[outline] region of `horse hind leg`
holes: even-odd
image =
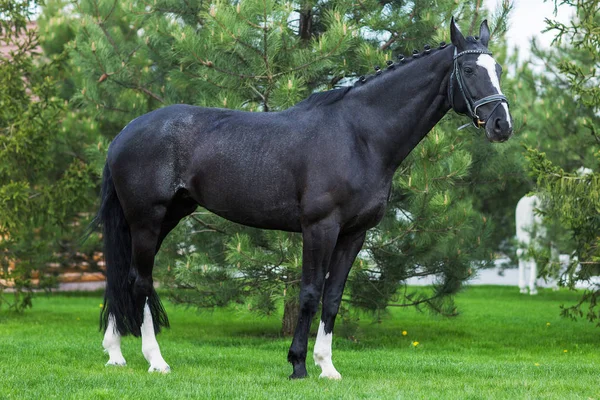
[[[142,353],[150,365],[148,372],[159,372],[166,373],[170,372],[170,368],[162,356],[158,343],[156,339],[154,323],[148,299],[147,297],[144,306],[143,322],[141,327],[142,345]],[[155,254],[158,252],[163,241],[173,228],[178,224],[180,220],[194,211],[198,207],[196,203],[186,198],[172,203],[163,220],[160,231],[155,246]],[[158,297],[155,292],[154,296]]]
[[[180,190],[170,204],[162,223],[155,253],[158,253],[163,242],[166,237],[179,223],[183,219],[195,211],[198,205],[189,195],[189,193],[185,190]]]
[[[152,272],[161,229],[161,225],[166,209],[156,207],[154,212],[146,214],[152,216],[139,224],[132,224],[131,228],[132,250],[132,269],[135,275],[135,280],[133,286],[133,294],[136,308],[141,314],[141,320],[140,331],[142,339],[142,353],[150,365],[149,372],[155,371],[168,373],[170,368],[163,358],[155,335],[159,330],[161,325],[168,326],[168,319],[153,286]]]
[[[142,353],[150,365],[148,372],[153,372],[170,373],[170,367],[166,362],[162,356],[155,334],[154,324],[148,300],[147,300],[144,307],[143,322],[141,326],[142,346]]]
[[[132,261],[131,270],[135,277],[132,290],[136,309],[141,313],[139,320],[141,321],[140,332],[142,339],[142,353],[150,365],[148,372],[157,372],[168,373],[171,369],[162,356],[156,336],[162,326],[168,326],[168,319],[153,285],[152,273],[154,265],[155,256],[168,233],[176,226],[181,219],[194,211],[198,204],[183,194],[178,194],[170,202],[169,207],[163,206],[155,206],[136,213],[134,219],[141,222],[131,223]]]
[[[126,361],[123,356],[121,350],[121,337],[116,327],[115,318],[113,314],[109,314],[108,319],[108,323],[104,338],[102,343],[106,353],[109,355],[109,359],[105,366],[126,366]]]

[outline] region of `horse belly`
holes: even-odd
[[[251,208],[240,208],[232,207],[224,208],[219,206],[215,207],[206,204],[205,208],[214,213],[230,221],[255,228],[277,230],[296,232],[300,232],[301,230],[299,213],[294,210],[293,207],[283,207],[267,209]]]
[[[301,231],[300,220],[300,204],[295,198],[293,188],[289,181],[266,176],[258,180],[240,173],[235,179],[231,174],[219,175],[213,174],[212,176],[198,177],[194,180],[190,191],[192,195],[201,206],[218,215],[233,222],[248,226],[264,229],[271,229],[297,232]]]

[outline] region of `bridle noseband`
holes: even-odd
[[[450,81],[448,89],[448,98],[451,106],[454,110],[454,93],[453,82],[455,76],[460,91],[467,106],[468,114],[472,119],[473,125],[478,129],[485,124],[485,121],[480,120],[477,111],[478,107],[490,103],[497,102],[490,114],[491,116],[496,108],[503,102],[509,105],[507,98],[501,94],[495,94],[488,96],[476,101],[474,101],[468,92],[458,65],[458,58],[466,54],[485,54],[492,55],[491,52],[483,50],[467,50],[457,53],[457,48],[454,49],[453,66],[453,70],[450,77]]]

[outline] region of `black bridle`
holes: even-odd
[[[507,98],[501,94],[495,94],[488,96],[476,101],[473,100],[463,80],[463,78],[458,65],[458,58],[463,55],[468,54],[487,54],[492,55],[491,52],[484,50],[467,50],[457,53],[456,47],[454,50],[454,61],[453,70],[450,77],[449,90],[448,96],[451,107],[456,110],[454,107],[454,89],[453,84],[455,76],[460,91],[467,106],[468,114],[472,119],[473,125],[478,129],[485,124],[485,121],[481,121],[476,113],[479,106],[490,103],[497,102],[490,114],[491,116],[496,108],[503,102],[509,105]]]

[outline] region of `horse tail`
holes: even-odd
[[[130,272],[131,262],[132,244],[129,226],[125,218],[122,206],[118,198],[108,163],[104,166],[101,194],[101,204],[100,209],[93,223],[96,227],[101,224],[104,244],[104,255],[106,267],[106,285],[103,306],[100,316],[100,328],[103,332],[107,329],[109,318],[111,314],[119,334],[124,335],[131,333],[135,336],[140,336],[141,314],[135,305],[133,294],[133,283],[136,275]]]

